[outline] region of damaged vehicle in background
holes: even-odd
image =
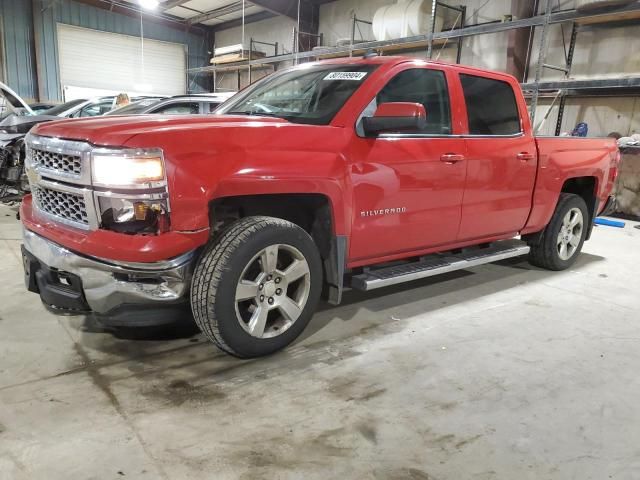
[[[0,202],[8,202],[19,201],[25,193],[29,191],[29,183],[26,177],[24,167],[25,150],[24,145],[24,138],[31,128],[39,123],[69,118],[98,116],[110,111],[115,105],[115,96],[98,98],[90,100],[82,99],[77,99],[57,105],[43,112],[39,107],[37,113],[14,91],[6,85],[0,82]],[[135,97],[134,100],[143,100],[155,103],[165,97]]]
[[[48,115],[36,114],[11,88],[0,82],[0,201],[5,202],[19,200],[24,192],[29,191],[29,185],[24,170],[24,160],[25,156],[24,137],[35,124],[55,120],[59,117]]]

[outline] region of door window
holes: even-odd
[[[460,75],[468,116],[469,133],[473,135],[513,135],[521,132],[520,119],[515,96],[511,85],[503,81],[465,74]]]
[[[442,134],[446,135],[451,133],[451,122],[449,98],[444,71],[428,69],[410,69],[401,72],[389,81],[376,97],[374,107],[383,103],[394,102],[404,102],[419,103],[424,105],[427,116],[424,128],[411,132],[402,131],[405,133],[430,134]],[[375,108],[366,109],[373,114]]]
[[[181,102],[163,106],[157,109],[152,113],[167,114],[199,114],[199,107],[198,102]]]
[[[79,113],[78,117],[89,117],[102,115],[106,113],[112,109],[114,100],[110,99],[90,104],[82,108]]]
[[[206,102],[204,103],[205,107],[205,112],[208,113],[213,113],[217,109],[220,104],[220,102],[216,102],[218,101],[214,102]]]

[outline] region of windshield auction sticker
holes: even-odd
[[[323,80],[341,80],[360,81],[366,76],[368,72],[331,72],[325,76]]]

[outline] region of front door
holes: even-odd
[[[390,102],[410,102],[424,104],[427,114],[427,124],[421,131],[383,134],[376,138],[356,137],[355,159],[350,172],[354,194],[353,217],[349,257],[352,262],[385,257],[445,244],[455,241],[459,227],[466,170],[464,139],[452,137],[451,111],[445,71],[429,68],[409,68],[395,75],[378,94],[366,111],[371,116],[378,104]]]

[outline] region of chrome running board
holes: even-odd
[[[439,253],[426,256],[419,261],[386,267],[368,269],[363,273],[353,276],[351,280],[351,288],[365,291],[437,275],[458,270],[470,268],[484,264],[524,255],[530,252],[530,247],[523,241],[513,239],[495,242],[484,248],[476,247],[469,249],[464,249],[459,253]]]

